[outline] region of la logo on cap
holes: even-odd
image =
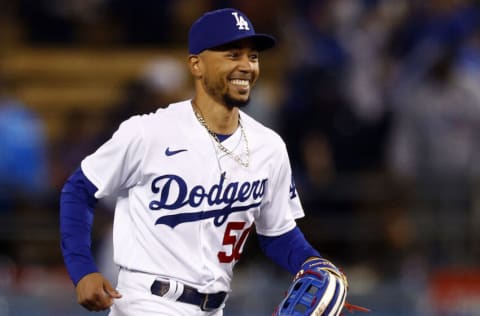
[[[237,26],[239,30],[250,30],[248,22],[245,20],[243,16],[238,14],[238,12],[234,12],[230,13],[235,17],[236,22],[236,26]]]

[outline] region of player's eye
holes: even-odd
[[[228,58],[233,59],[235,59],[239,57],[240,55],[240,53],[239,52],[235,50],[232,50],[230,51],[226,54]]]
[[[259,55],[258,53],[254,53],[249,55],[249,59],[252,61],[257,61],[259,59]]]

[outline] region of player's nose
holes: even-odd
[[[242,54],[240,58],[238,60],[238,70],[245,72],[252,72],[256,69],[257,65],[256,66],[256,61],[252,61],[249,55],[247,54]]]

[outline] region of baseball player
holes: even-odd
[[[153,113],[134,116],[124,121],[108,141],[82,161],[80,168],[73,173],[62,189],[60,213],[61,247],[67,269],[76,289],[78,302],[91,312],[109,309],[112,316],[125,315],[143,316],[156,315],[221,315],[227,300],[234,266],[239,259],[250,231],[255,228],[261,246],[266,255],[296,276],[295,280],[305,280],[304,276],[314,276],[317,282],[309,281],[309,290],[299,296],[297,287],[293,294],[310,301],[309,308],[300,312],[303,302],[292,303],[292,298],[288,296],[275,312],[280,315],[338,315],[344,305],[347,287],[345,276],[306,241],[295,220],[304,214],[293,180],[285,144],[278,135],[243,112],[241,108],[248,104],[251,92],[259,76],[259,52],[274,46],[276,40],[270,35],[256,33],[249,19],[240,10],[223,9],[205,13],[190,27],[188,66],[195,83],[195,96],[191,99],[172,104]],[[98,271],[92,257],[90,234],[96,200],[111,195],[117,197],[113,227],[114,261],[120,267],[116,289]],[[317,298],[313,302],[312,287]],[[290,310],[285,305],[299,307]]]

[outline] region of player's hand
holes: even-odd
[[[113,300],[117,298],[121,298],[121,294],[113,288],[109,281],[97,272],[96,273],[92,273],[85,276],[79,281],[76,287],[77,299],[78,303],[90,311],[101,311],[107,309],[113,305]]]

